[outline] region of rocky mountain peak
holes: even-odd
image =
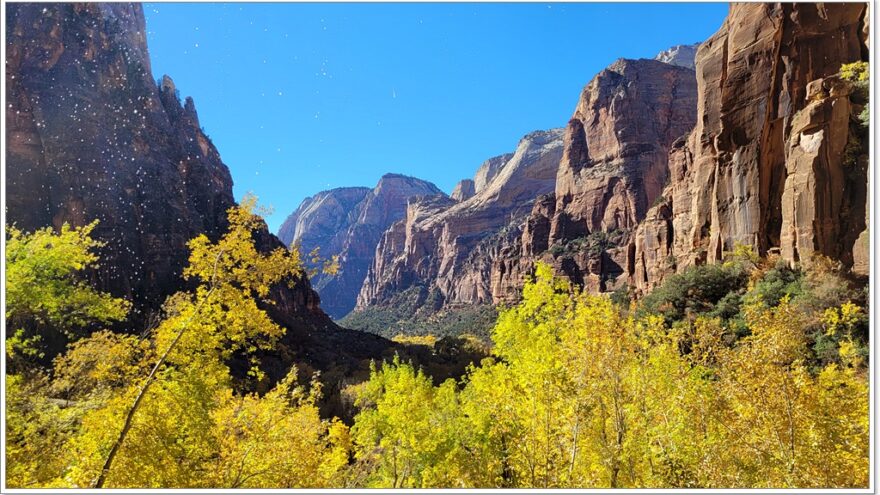
[[[528,142],[535,146],[555,146],[560,144],[564,134],[564,129],[560,128],[555,128],[548,130],[538,130],[528,133],[521,139],[520,144],[524,142]]]
[[[669,64],[683,67],[691,69],[695,69],[695,61],[700,42],[688,45],[676,45],[666,50],[661,51],[655,56],[654,60]]]
[[[176,86],[173,80],[169,75],[165,74],[161,79],[160,87],[161,91],[166,92],[173,94],[177,92]]]
[[[690,131],[695,122],[697,89],[694,71],[653,60],[618,59],[595,76],[584,88],[571,119],[564,131],[563,153],[557,169],[555,191],[537,201],[523,228],[521,239],[504,250],[508,254],[493,264],[493,295],[496,301],[514,297],[533,261],[540,259],[556,267],[557,271],[592,290],[607,290],[626,282],[629,239],[651,205],[660,194],[668,175],[668,152],[674,140]],[[582,252],[569,252],[564,246],[584,242],[589,239],[601,240],[601,247]]]
[[[64,224],[80,225],[99,219],[94,235],[106,243],[96,278],[104,290],[134,298],[141,308],[155,307],[180,286],[180,273],[186,260],[186,241],[200,233],[216,236],[225,228],[225,211],[234,204],[231,175],[208,137],[201,132],[192,102],[186,112],[177,98],[173,80],[165,75],[158,86],[150,73],[143,12],[141,4],[19,4],[7,6],[7,156],[7,205],[9,218],[25,230]]]
[[[400,174],[385,174],[381,178],[370,195],[366,197],[357,223],[376,225],[385,228],[405,214],[407,199],[413,196],[445,194],[432,183],[416,178]]]
[[[100,265],[89,277],[94,287],[134,301],[134,310],[123,330],[141,331],[148,315],[157,310],[167,297],[185,287],[181,275],[188,258],[187,242],[202,233],[215,240],[227,229],[227,210],[235,204],[230,173],[210,139],[201,131],[192,98],[181,104],[174,81],[166,75],[157,83],[150,69],[142,4],[104,3],[21,3],[5,5],[7,38],[6,185],[7,220],[27,232],[49,226],[58,229],[65,223],[78,227],[99,220],[92,236],[105,243],[100,252]],[[349,365],[354,354],[365,352],[374,358],[387,342],[336,327],[319,308],[319,299],[306,278],[301,277],[274,288],[268,297],[273,302],[266,311],[287,330],[275,352],[267,360],[270,377],[284,376],[294,361],[317,369]],[[257,248],[265,252],[283,245],[264,229],[254,232]]]
[[[456,185],[451,194],[450,197],[456,201],[460,202],[469,199],[474,196],[476,191],[473,179],[463,179]]]
[[[475,193],[481,191],[495,176],[504,164],[511,159],[513,155],[511,152],[490,158],[481,164],[474,176]]]
[[[382,176],[373,188],[357,187],[344,187],[321,192],[303,201],[300,205],[285,221],[279,231],[279,237],[288,245],[298,244],[302,252],[307,253],[318,247],[321,257],[339,256],[340,270],[336,275],[330,276],[320,273],[313,277],[312,282],[322,296],[324,310],[334,318],[340,318],[350,312],[353,307],[367,270],[375,255],[375,249],[383,232],[395,222],[405,217],[408,203],[414,198],[426,196],[441,196],[448,199],[444,193],[432,183],[402,174],[389,173]]]
[[[490,275],[496,245],[492,240],[506,229],[516,230],[531,208],[536,195],[553,191],[557,169],[563,146],[563,128],[532,132],[520,139],[516,152],[495,157],[483,163],[475,175],[473,196],[459,200],[441,195],[419,197],[410,201],[405,218],[395,223],[385,232],[376,249],[376,254],[359,295],[357,309],[393,304],[394,296],[413,287],[436,294],[434,311],[446,306],[488,304],[493,300]],[[468,181],[462,181],[461,191],[467,188]]]
[[[468,201],[471,205],[488,205],[495,204],[510,207],[526,202],[532,202],[536,196],[552,190],[555,185],[558,163],[563,149],[564,135],[564,128],[534,131],[521,138],[515,151],[505,163],[497,168],[493,177],[477,194]]]
[[[320,192],[303,200],[297,209],[288,216],[279,229],[278,236],[286,245],[290,246],[297,243],[301,245],[306,253],[311,251],[314,247],[323,246],[333,251],[332,247],[327,246],[327,241],[335,235],[340,229],[344,229],[353,221],[352,212],[365,197],[373,191],[365,187],[343,187]]]

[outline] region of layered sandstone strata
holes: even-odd
[[[563,132],[561,128],[548,131],[538,131],[523,137],[514,153],[489,160],[478,170],[474,183],[480,185],[475,195],[461,202],[442,196],[417,198],[410,201],[405,218],[391,226],[377,246],[375,260],[369,271],[358,298],[357,308],[388,303],[394,295],[416,286],[437,295],[432,301],[438,308],[467,304],[490,304],[494,301],[491,286],[492,264],[503,239],[522,222],[531,209],[536,195],[552,191],[563,146]]]

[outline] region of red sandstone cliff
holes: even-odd
[[[524,226],[522,238],[501,249],[506,254],[493,262],[492,289],[496,301],[516,299],[525,274],[529,272],[535,260],[544,260],[574,281],[596,291],[609,290],[627,284],[627,265],[632,255],[629,245],[636,228],[669,179],[667,161],[669,149],[675,139],[687,133],[694,126],[697,90],[694,72],[686,67],[676,66],[653,60],[627,60],[621,59],[598,74],[584,89],[566,130],[563,155],[558,168],[554,194],[538,200]]]
[[[647,291],[676,269],[695,263],[716,262],[737,244],[751,245],[761,254],[778,249],[784,258],[792,262],[808,259],[814,253],[825,255],[866,274],[866,222],[867,148],[858,141],[859,128],[854,118],[864,103],[851,85],[835,76],[845,62],[868,61],[866,4],[733,4],[722,28],[699,48],[696,64],[699,93],[696,126],[688,138],[674,146],[669,158],[671,179],[659,204],[650,211],[634,242],[635,256],[630,270],[634,286]]]

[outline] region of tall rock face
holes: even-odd
[[[629,60],[621,59],[596,75],[584,89],[565,132],[563,154],[558,168],[554,194],[539,199],[524,226],[521,239],[504,248],[510,255],[497,261],[494,268],[493,291],[496,300],[515,298],[523,278],[537,258],[547,262],[575,282],[595,291],[610,290],[624,285],[628,277],[627,268],[631,258],[630,240],[652,204],[660,195],[668,176],[668,153],[673,142],[692,129],[695,121],[697,88],[694,70],[653,60]]]
[[[65,222],[80,226],[96,219],[101,221],[93,233],[108,244],[101,254],[103,268],[95,275],[99,287],[154,307],[177,288],[187,249],[184,244],[198,232],[217,237],[224,227],[226,209],[234,204],[230,174],[210,140],[202,133],[192,100],[180,101],[171,78],[165,77],[158,87],[151,74],[142,6],[127,4],[9,4],[7,8],[7,180],[7,213],[9,221],[27,230],[50,226],[58,228]]]
[[[857,270],[863,266],[864,239],[857,241],[866,228],[867,148],[859,140],[860,129],[854,118],[865,102],[851,84],[836,77],[843,64],[868,60],[866,4],[733,4],[722,28],[699,48],[696,65],[699,92],[697,125],[686,141],[679,142],[670,154],[671,181],[637,236],[632,270],[633,284],[645,291],[660,282],[665,275],[692,263],[717,262],[738,244],[750,245],[762,255],[777,248],[788,261],[806,260],[816,252],[853,266],[855,249]]]
[[[668,150],[673,141],[691,130],[695,122],[696,84],[694,72],[688,69],[650,60],[619,60],[597,75],[584,90],[566,132],[566,145],[557,176],[556,193],[557,204],[551,228],[551,242],[573,238],[597,231],[632,230],[641,219],[653,200],[659,196],[667,177]]]
[[[332,317],[338,319],[349,313],[353,308],[369,267],[373,262],[377,246],[384,232],[396,221],[405,217],[408,200],[413,197],[440,195],[444,194],[433,183],[398,174],[385,174],[373,189],[356,187],[335,189],[323,192],[305,200],[285,221],[279,231],[279,237],[289,246],[298,246],[305,255],[317,247],[321,257],[338,256],[339,268],[338,273],[330,275],[318,273],[312,277],[312,284],[321,295],[323,309]]]
[[[492,181],[502,167],[512,158],[513,154],[511,153],[505,153],[491,158],[482,163],[475,174],[473,179],[474,183],[474,192],[480,192]]]
[[[6,204],[8,221],[27,231],[67,223],[76,226],[99,220],[94,236],[107,244],[100,252],[101,266],[91,275],[95,287],[134,300],[138,312],[155,310],[168,295],[185,288],[180,276],[188,258],[187,241],[201,233],[217,239],[227,226],[226,210],[234,204],[231,176],[210,139],[203,133],[192,99],[181,102],[172,80],[166,76],[157,84],[153,78],[146,43],[145,21],[141,4],[18,4],[6,4],[6,64],[7,104]],[[375,356],[384,347],[383,341],[337,328],[319,307],[319,299],[306,278],[299,278],[292,287],[282,283],[272,293],[273,304],[266,309],[289,330],[279,351],[266,359],[278,363],[274,370],[282,376],[293,360],[324,368],[353,356]],[[262,251],[282,246],[280,241],[265,230],[255,234]],[[138,329],[144,313],[133,315],[129,328]]]
[[[536,196],[554,190],[556,174],[563,147],[563,129],[538,131],[523,137],[514,153],[487,161],[478,171],[474,180],[476,192],[472,197],[459,201],[443,196],[415,198],[409,202],[405,219],[395,223],[382,236],[357,301],[357,310],[391,303],[396,295],[414,287],[431,294],[430,302],[435,310],[465,305],[490,304],[494,301],[491,286],[493,261],[499,254],[499,250],[512,231],[517,233],[520,225],[531,210]]]

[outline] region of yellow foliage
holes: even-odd
[[[418,345],[430,347],[433,347],[437,341],[436,337],[432,335],[411,335],[397,334],[392,340],[395,342],[407,345]]]
[[[295,371],[264,396],[234,394],[226,362],[236,350],[251,356],[258,348],[269,348],[284,331],[259,308],[274,285],[303,275],[298,255],[281,248],[265,255],[257,250],[251,235],[262,223],[254,213],[255,199],[247,197],[240,207],[229,209],[229,230],[215,243],[200,235],[189,243],[192,252],[184,276],[200,283],[192,292],[177,293],[165,303],[164,318],[148,339],[99,332],[70,346],[68,352],[56,360],[54,380],[34,400],[21,393],[23,379],[9,376],[14,407],[9,410],[13,434],[7,443],[13,464],[7,482],[12,486],[92,487],[104,464],[111,445],[120,444],[103,486],[152,488],[169,487],[320,487],[336,485],[348,460],[350,441],[346,425],[321,419],[316,404],[321,388],[316,382],[308,395],[293,383]],[[70,401],[63,406],[45,397],[49,393],[61,394]],[[119,443],[124,417],[131,416],[131,427]],[[146,376],[154,366],[157,372],[152,382]],[[137,409],[132,409],[135,397],[143,394]],[[56,424],[66,418],[67,426]]]
[[[867,381],[855,367],[840,368],[835,364],[829,364],[815,377],[806,366],[807,349],[802,314],[784,299],[776,309],[751,309],[746,317],[752,333],[736,346],[723,352],[718,371],[718,388],[726,402],[726,407],[715,412],[715,419],[726,431],[723,450],[719,450],[719,457],[740,467],[736,470],[729,470],[716,483],[726,486],[785,487],[855,487],[867,484]]]
[[[72,335],[76,329],[94,323],[103,323],[125,319],[130,306],[130,302],[93,290],[80,276],[82,271],[96,266],[98,261],[96,251],[104,244],[91,238],[91,233],[97,225],[97,221],[83,227],[73,228],[65,223],[57,234],[49,227],[25,234],[13,226],[7,226],[6,261],[6,324],[15,330],[22,327],[47,326],[53,330]]]
[[[199,286],[167,300],[163,321],[147,339],[99,332],[74,344],[56,362],[52,380],[45,375],[7,377],[7,484],[18,487],[88,487],[94,482],[152,363],[169,350],[134,417],[105,483],[111,487],[282,488],[367,487],[373,488],[556,487],[600,488],[693,487],[854,488],[868,485],[869,426],[868,379],[864,361],[850,336],[866,315],[851,301],[823,312],[820,322],[828,335],[839,337],[839,361],[817,366],[809,348],[815,320],[784,296],[775,308],[754,300],[743,305],[745,335],[736,340],[720,319],[699,318],[668,327],[662,316],[624,314],[606,297],[579,292],[553,275],[550,267],[538,263],[534,280],[525,285],[522,303],[502,311],[492,333],[493,355],[470,368],[459,384],[449,379],[438,386],[419,369],[398,359],[371,367],[369,381],[345,386],[342,399],[353,397],[358,411],[351,429],[337,419],[321,419],[317,405],[321,387],[315,380],[308,390],[295,384],[296,369],[264,395],[235,393],[227,364],[230,357],[270,348],[283,331],[259,307],[274,285],[302,275],[298,255],[283,250],[261,255],[254,246],[250,232],[261,225],[250,199],[230,213],[230,231],[215,243],[202,236],[191,241],[191,263],[184,273]],[[434,346],[434,336],[397,336],[397,342]],[[738,261],[753,261],[750,249],[733,253]]]
[[[463,454],[454,448],[456,419],[459,413],[454,383],[450,380],[438,387],[433,387],[430,378],[395,357],[394,361],[378,368],[373,364],[370,379],[355,402],[363,410],[358,414],[352,433],[356,463],[353,468],[352,481],[358,486],[392,488],[421,488],[457,486],[455,472],[451,467],[458,464],[449,460]]]
[[[358,401],[361,410],[353,428],[357,458],[355,484],[380,487],[597,487],[858,487],[867,485],[868,451],[867,377],[860,363],[851,359],[813,372],[806,366],[808,351],[805,316],[785,299],[771,310],[756,302],[744,310],[750,335],[731,345],[719,320],[699,318],[693,324],[667,328],[659,315],[638,320],[622,315],[606,297],[575,293],[567,284],[552,277],[549,267],[538,265],[535,281],[526,285],[522,303],[501,313],[493,333],[494,357],[471,369],[459,393],[449,382],[434,388],[427,377],[398,361],[373,372]],[[848,305],[836,311],[836,322],[853,320],[859,309]]]
[[[296,376],[294,369],[289,376],[263,397],[252,395],[237,397],[227,390],[221,400],[221,405],[211,414],[215,425],[213,436],[217,439],[219,454],[210,470],[215,476],[207,486],[235,488],[316,488],[333,486],[348,460],[349,437],[347,427],[337,421],[330,422],[322,421],[315,405],[316,395],[307,396],[302,389],[291,385]]]
[[[869,77],[869,67],[868,62],[860,61],[842,65],[840,71],[841,78],[850,81],[857,82],[867,81]]]

